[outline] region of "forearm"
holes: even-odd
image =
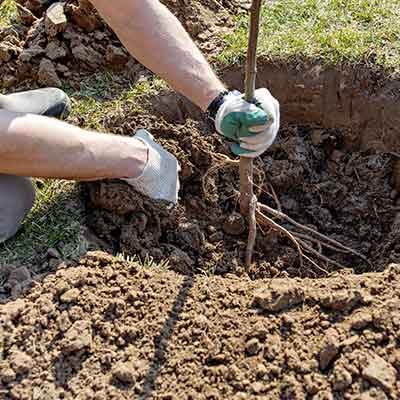
[[[91,0],[93,4],[107,21],[132,55],[149,69],[163,78],[176,90],[187,97],[205,111],[210,103],[220,92],[224,90],[224,86],[215,74],[206,60],[177,19],[157,0]]]
[[[24,176],[57,178],[83,180],[92,180],[106,178],[117,178],[136,177],[141,173],[147,160],[147,147],[141,142],[132,138],[89,132],[60,121],[44,117],[26,114],[21,114],[0,110],[0,173]]]

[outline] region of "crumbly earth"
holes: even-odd
[[[391,265],[385,272],[360,275],[341,273],[326,279],[282,279],[253,281],[232,276],[223,278],[200,275],[182,275],[170,270],[141,267],[134,263],[115,259],[104,253],[93,252],[75,266],[60,265],[58,271],[34,286],[22,297],[1,306],[0,375],[1,399],[280,399],[301,400],[344,399],[349,400],[398,399],[400,395],[400,353],[398,347],[400,327],[400,265]]]
[[[144,258],[149,255],[157,261],[168,260],[172,268],[183,273],[201,272],[218,274],[235,273],[239,275],[244,273],[243,262],[247,239],[246,222],[240,214],[238,204],[238,166],[221,162],[221,155],[230,155],[226,145],[190,107],[188,103],[173,94],[166,92],[142,104],[142,108],[134,110],[128,108],[119,116],[110,116],[105,122],[107,129],[117,133],[130,132],[142,127],[150,127],[153,134],[162,145],[176,155],[182,165],[180,203],[175,209],[146,199],[136,193],[126,184],[119,182],[97,182],[88,184],[87,223],[96,235],[110,244],[113,251]],[[399,260],[399,242],[400,228],[396,212],[397,191],[393,187],[393,155],[370,152],[348,152],[343,148],[343,131],[291,126],[281,130],[278,140],[262,158],[256,161],[256,186],[260,201],[277,208],[272,196],[272,187],[284,212],[301,223],[314,228],[366,256],[373,266],[351,255],[323,249],[324,254],[334,259],[344,267],[352,267],[358,272],[383,269],[389,263]],[[320,277],[321,272],[308,263],[301,269],[298,255],[290,241],[276,232],[259,229],[254,264],[247,273],[253,278],[296,276]],[[334,271],[338,267],[319,263],[328,271]],[[293,231],[291,224],[282,224]]]
[[[57,8],[53,6],[54,1],[19,0],[18,10],[21,23],[12,27],[0,29],[0,86],[4,89],[39,85],[60,87],[64,84],[78,88],[82,77],[86,74],[106,69],[122,71],[133,80],[145,69],[134,59],[128,53],[116,36],[92,6],[89,0],[71,0],[61,3],[57,2]],[[221,43],[221,35],[233,27],[233,15],[238,15],[249,3],[242,0],[217,1],[213,0],[204,0],[191,2],[180,0],[166,0],[162,1],[180,20],[185,28],[203,51],[211,55],[219,50]]]

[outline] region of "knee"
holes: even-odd
[[[19,229],[24,218],[32,208],[35,200],[35,191],[31,182],[28,178],[5,175],[0,175],[0,243],[3,242],[13,236]]]

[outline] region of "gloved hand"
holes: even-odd
[[[253,158],[258,156],[265,152],[271,145],[274,141],[278,132],[280,124],[280,107],[278,102],[266,88],[256,90],[255,94],[256,104],[252,104],[245,101],[242,94],[237,91],[230,92],[223,97],[217,107],[214,120],[217,132],[235,142],[231,147],[232,152],[236,155]]]
[[[175,157],[161,146],[155,142],[153,137],[148,131],[141,129],[135,134],[134,138],[142,141],[149,146],[148,161],[142,173],[138,178],[123,179],[132,186],[139,192],[153,199],[159,199],[168,201],[176,204],[178,199],[179,183],[179,178],[178,174],[180,170],[180,165]]]

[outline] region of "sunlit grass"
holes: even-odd
[[[262,26],[259,47],[260,54],[272,59],[281,59],[286,60],[297,59],[301,57],[330,64],[351,63],[367,63],[383,67],[400,73],[400,6],[398,0],[282,0],[280,1],[266,1],[262,14]],[[226,37],[226,48],[218,57],[219,61],[226,63],[236,62],[244,56],[247,48],[247,41],[248,21],[247,17],[241,16],[237,18],[237,26],[234,32]]]
[[[119,81],[118,76],[111,73],[103,72],[92,75],[83,81],[78,91],[68,88],[64,88],[69,94],[73,103],[71,120],[78,121],[83,128],[104,131],[103,123],[107,115],[122,113],[123,107],[130,104],[133,109],[139,107],[139,100],[141,96],[148,96],[156,93],[167,85],[160,79],[156,78],[146,79],[138,83],[132,84],[126,81]]]
[[[16,5],[14,0],[4,0],[2,3],[0,0],[0,27],[3,27],[11,25],[15,20],[17,16],[17,10]]]
[[[79,250],[79,237],[81,218],[81,212],[77,185],[71,182],[55,180],[35,180],[35,185],[37,198],[34,207],[25,220],[22,227],[15,237],[0,245],[0,265],[11,263],[23,263],[35,261],[46,253],[47,249],[52,247],[57,248],[63,257],[68,258],[76,256]]]

